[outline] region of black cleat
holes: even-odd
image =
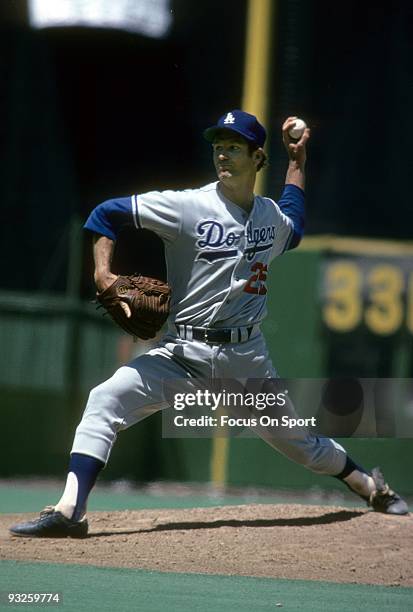
[[[76,538],[83,538],[87,537],[88,529],[88,523],[86,519],[79,521],[74,521],[65,517],[61,512],[55,510],[53,506],[47,506],[40,514],[38,519],[31,521],[14,525],[10,529],[11,534],[15,536],[45,538],[63,538],[67,537]]]
[[[407,504],[403,498],[393,491],[385,481],[380,468],[378,467],[372,469],[371,475],[376,485],[376,489],[370,496],[368,504],[374,511],[388,514],[399,515],[405,515],[409,513]]]

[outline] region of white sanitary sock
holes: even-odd
[[[76,506],[78,490],[78,481],[76,476],[74,472],[69,472],[67,478],[65,489],[61,498],[55,507],[55,510],[60,512],[67,518],[71,519]]]
[[[366,498],[370,498],[371,493],[375,491],[376,487],[373,478],[367,474],[358,470],[355,470],[343,479],[350,487],[353,491],[362,496]]]

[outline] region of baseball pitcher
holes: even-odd
[[[94,233],[95,280],[98,300],[127,332],[142,338],[152,338],[167,320],[166,330],[160,341],[145,354],[118,369],[111,378],[92,390],[74,438],[66,484],[62,497],[55,506],[46,508],[37,520],[12,526],[13,535],[37,537],[86,537],[88,530],[86,515],[87,499],[100,471],[107,463],[118,433],[168,405],[163,393],[164,383],[167,379],[203,378],[271,379],[277,376],[259,326],[266,315],[268,269],[273,259],[298,245],[303,235],[306,146],[311,133],[307,127],[297,142],[289,134],[298,117],[287,117],[282,127],[282,136],[288,158],[285,186],[278,202],[254,194],[255,175],[267,163],[264,148],[266,132],[255,116],[238,109],[224,113],[215,125],[204,132],[204,137],[211,145],[217,180],[197,189],[156,191],[108,200],[94,209],[84,227]],[[352,460],[341,445],[329,438],[316,436],[303,430],[301,435],[286,439],[261,436],[276,450],[311,471],[340,479],[375,511],[393,514],[408,514],[406,502],[386,484],[378,467],[369,472]],[[141,277],[118,277],[111,272],[111,261],[116,240],[123,225],[133,223],[138,241],[140,228],[152,230],[164,241],[169,284]]]

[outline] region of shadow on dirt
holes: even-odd
[[[341,510],[336,512],[329,512],[319,516],[311,517],[307,516],[291,518],[257,519],[248,520],[236,519],[222,519],[213,521],[203,520],[205,521],[172,522],[161,524],[147,528],[113,531],[104,531],[92,533],[88,537],[107,537],[113,535],[123,535],[154,532],[161,531],[172,531],[204,529],[213,529],[223,527],[256,527],[260,528],[265,527],[289,527],[302,526],[323,525],[348,521],[362,516],[367,513],[363,511]]]

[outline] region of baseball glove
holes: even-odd
[[[168,284],[160,280],[140,275],[136,276],[124,276],[120,275],[109,287],[96,295],[97,302],[104,307],[113,320],[126,332],[136,337],[146,340],[154,337],[164,324],[168,316],[170,303],[171,289]],[[132,317],[128,318],[120,302],[127,303],[131,312]]]

